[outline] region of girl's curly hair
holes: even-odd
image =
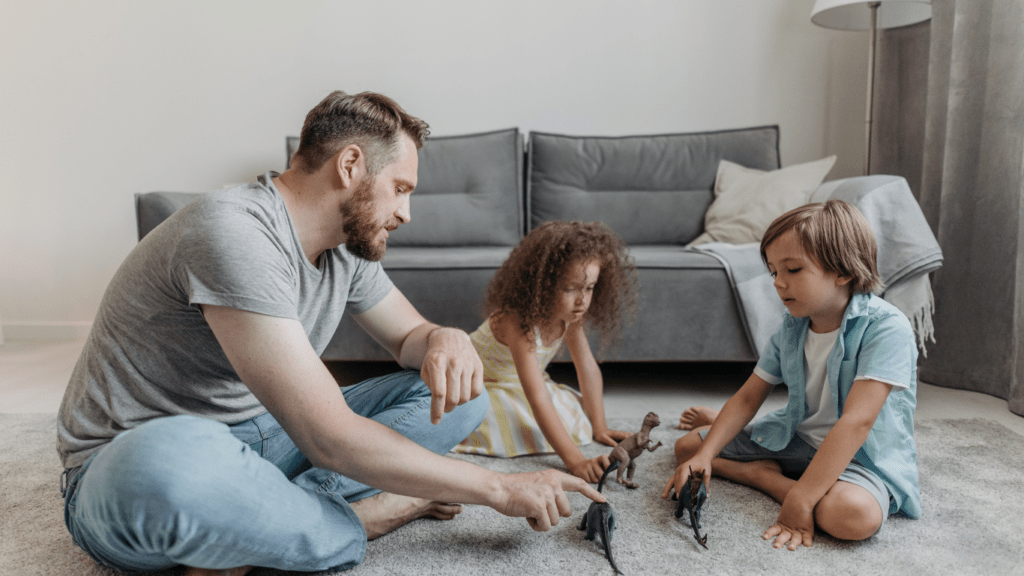
[[[583,317],[589,326],[598,328],[602,337],[602,348],[608,344],[619,330],[623,311],[633,315],[639,285],[634,263],[625,244],[618,235],[602,222],[552,221],[543,224],[526,235],[490,281],[485,305],[488,312],[508,313],[516,318],[524,334],[530,334],[534,326],[540,325],[554,314],[556,295],[564,276],[574,264],[598,260],[601,272],[594,288],[591,305]]]

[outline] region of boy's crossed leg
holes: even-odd
[[[863,540],[876,533],[888,515],[887,492],[880,479],[856,463],[852,463],[836,482],[815,506],[813,515],[817,527],[836,538],[846,540]],[[753,443],[745,429],[712,462],[712,474],[755,489],[768,495],[781,504],[813,456],[815,450],[809,446],[798,446],[795,454],[773,453]],[[699,449],[710,425],[693,430],[675,443],[676,462],[682,463],[694,456]],[[793,442],[804,443],[796,437]]]

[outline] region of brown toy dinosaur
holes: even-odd
[[[599,486],[603,484],[608,473],[617,468],[616,479],[618,483],[623,484],[632,489],[640,486],[632,481],[636,465],[635,460],[646,450],[652,452],[663,444],[661,442],[649,447],[651,440],[648,435],[652,429],[660,425],[660,418],[653,412],[649,412],[645,417],[640,431],[618,443],[609,455],[610,464],[602,476]],[[623,476],[624,472],[628,474],[624,480]]]

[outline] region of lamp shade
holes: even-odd
[[[863,0],[816,0],[812,10],[811,19],[814,24],[827,28],[847,30],[867,30],[871,28],[869,1]],[[882,0],[877,11],[877,28],[891,28],[910,25],[929,19],[931,15],[931,0]]]

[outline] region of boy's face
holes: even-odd
[[[820,334],[839,328],[851,295],[849,286],[850,278],[824,271],[815,258],[804,251],[801,241],[795,231],[789,230],[768,245],[765,250],[768,267],[773,277],[776,290],[791,315],[795,317],[810,317],[812,329]]]
[[[600,269],[600,263],[596,260],[583,263],[577,263],[571,266],[561,280],[558,295],[558,303],[555,314],[557,318],[568,324],[578,321],[583,318],[591,303],[594,288],[598,280]]]

